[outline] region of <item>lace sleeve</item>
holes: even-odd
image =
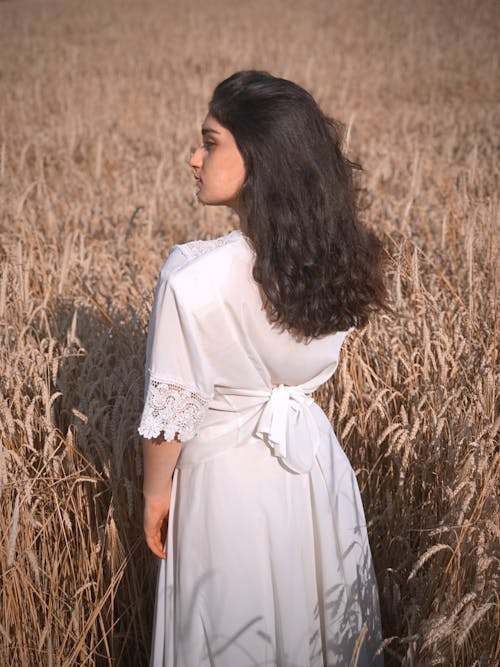
[[[208,409],[209,400],[195,391],[173,382],[165,382],[151,377],[149,384],[144,407],[138,431],[145,438],[155,438],[163,432],[165,441],[172,440],[176,437],[181,441],[189,440],[197,434]]]

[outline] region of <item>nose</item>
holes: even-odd
[[[199,147],[198,148],[194,150],[189,161],[189,165],[194,169],[200,169],[202,165],[202,149],[203,148]]]

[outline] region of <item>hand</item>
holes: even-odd
[[[154,554],[160,558],[165,559],[166,555],[163,549],[167,535],[169,506],[170,508],[171,486],[166,497],[159,500],[151,500],[145,499],[144,516],[143,526],[146,542],[149,548]]]

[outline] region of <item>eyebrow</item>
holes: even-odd
[[[202,136],[204,136],[209,133],[220,134],[220,132],[219,132],[213,128],[207,127],[202,127],[201,132]]]

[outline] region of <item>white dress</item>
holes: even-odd
[[[151,662],[154,667],[248,667],[252,666],[302,667],[349,666],[354,651],[358,656],[358,665],[370,665],[380,637],[378,599],[362,505],[355,476],[325,414],[310,395],[335,372],[342,343],[348,332],[340,332],[305,344],[269,325],[252,272],[254,253],[248,240],[239,230],[213,241],[197,241],[174,247],[165,264],[157,284],[148,340],[146,394],[139,432],[145,437],[155,437],[163,431],[167,440],[178,433],[183,445],[174,474],[165,561],[161,561],[158,579]]]

